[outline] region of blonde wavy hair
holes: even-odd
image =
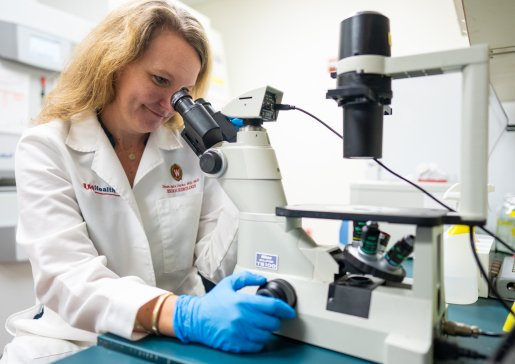
[[[92,109],[99,112],[114,99],[116,92],[115,75],[133,62],[139,59],[148,48],[153,35],[158,30],[170,30],[183,37],[198,53],[201,63],[201,69],[194,87],[190,93],[194,98],[203,97],[207,91],[211,69],[211,53],[206,33],[199,21],[186,11],[165,0],[136,0],[123,5],[111,12],[76,48],[68,60],[55,88],[44,99],[41,113],[32,121],[36,124],[42,124],[55,120],[69,120],[73,116]],[[174,129],[183,127],[182,118],[177,114],[165,122],[165,126]]]

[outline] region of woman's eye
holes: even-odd
[[[154,76],[154,77],[157,83],[162,84],[164,84],[166,81],[166,79],[162,77],[155,75]]]

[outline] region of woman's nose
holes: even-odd
[[[173,94],[168,93],[161,99],[160,104],[167,112],[175,114],[176,111],[175,111],[171,105],[171,98]]]

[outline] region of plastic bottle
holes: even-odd
[[[444,274],[445,302],[455,304],[471,304],[477,301],[478,297],[478,280],[476,263],[470,247],[470,227],[463,225],[455,225],[448,229],[444,234]]]
[[[456,225],[449,228],[444,234],[443,242],[444,254],[443,258],[444,262],[444,272],[445,302],[453,304],[471,304],[477,301],[478,297],[478,270],[476,262],[472,252],[470,241],[470,227],[465,225]],[[458,183],[445,192],[443,200],[457,200],[457,209],[459,208],[460,194],[460,184]],[[493,185],[488,185],[488,192],[493,192],[495,189]],[[473,238],[475,242],[475,234]]]
[[[504,198],[503,204],[501,206],[498,211],[497,229],[496,234],[498,237],[513,248],[515,248],[515,195],[511,194],[507,194]],[[496,240],[495,250],[501,252],[513,254],[509,250]]]

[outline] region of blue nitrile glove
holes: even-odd
[[[228,118],[235,127],[239,130],[239,128],[243,127],[244,125],[242,120],[238,118],[234,118],[226,116],[226,118]]]
[[[266,278],[247,272],[237,274],[226,277],[207,294],[199,297],[184,295],[178,296],[173,316],[173,323],[176,336],[183,342],[198,342],[214,348],[232,352],[259,352],[269,340],[272,332],[277,331],[280,327],[280,318],[295,318],[295,310],[281,300],[274,298],[257,295],[251,295],[235,292],[245,286],[260,285],[266,283]]]

